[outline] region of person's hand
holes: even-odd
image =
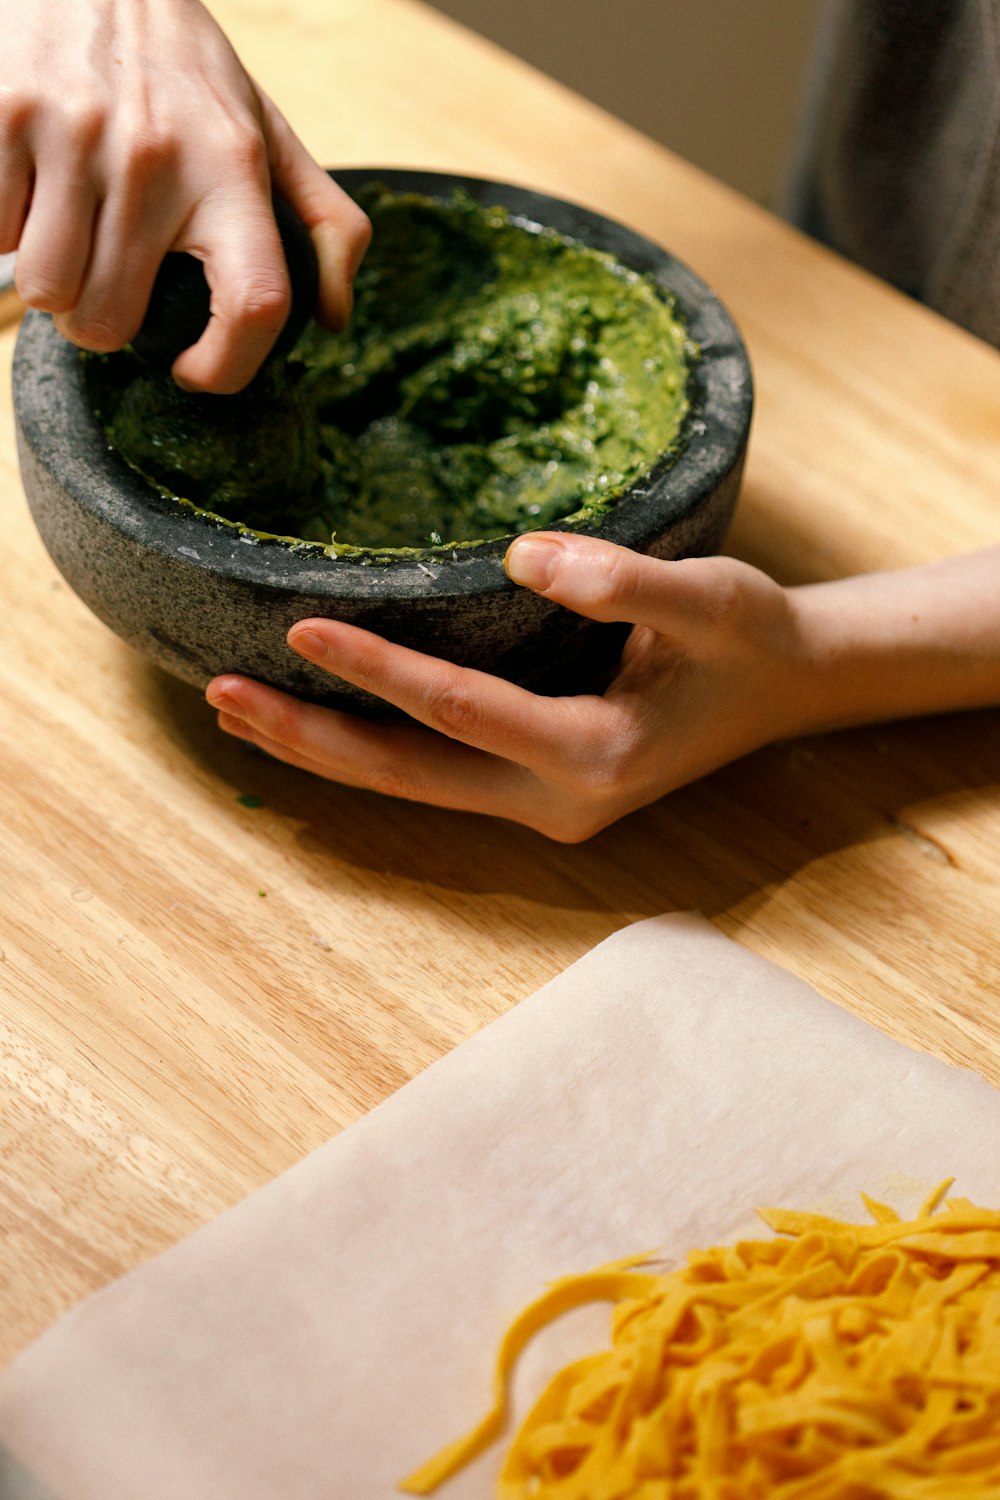
[[[18,250],[16,283],[24,303],[52,313],[59,332],[82,347],[103,352],[123,347],[139,329],[158,268],[168,251],[186,251],[202,261],[211,291],[212,315],[206,333],[173,365],[176,379],[190,389],[233,392],[247,385],[270,350],[287,317],[290,301],[284,257],[271,209],[271,188],[290,203],[310,230],[321,264],[320,321],[337,328],[349,316],[352,278],[368,244],[368,220],[312,158],[271,101],[249,78],[217,24],[197,0],[0,0],[6,30],[0,57],[0,252]]]
[[[759,571],[725,556],[667,563],[573,534],[538,533],[515,540],[507,554],[509,576],[591,619],[633,623],[617,675],[602,696],[541,697],[491,676],[419,654],[352,626],[329,619],[304,620],[291,629],[288,642],[304,657],[404,710],[415,722],[379,724],[296,700],[250,679],[224,675],[208,686],[208,699],[219,711],[219,726],[284,761],[336,781],[409,799],[507,817],[567,843],[583,840],[628,812],[792,729],[796,722],[795,674],[803,660],[792,595]]]
[[[602,696],[541,697],[483,673],[425,656],[333,619],[303,620],[290,629],[288,641],[303,657],[400,708],[415,722],[380,724],[308,704],[240,676],[219,676],[206,689],[221,728],[284,761],[336,781],[414,800],[506,817],[567,843],[582,840],[634,809],[777,738],[914,715],[1000,704],[1000,546],[919,566],[785,589],[750,565],[722,556],[667,563],[572,533],[537,533],[515,539],[507,553],[507,571],[514,580],[591,619],[632,623],[617,675]]]

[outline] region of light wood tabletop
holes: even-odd
[[[666,910],[699,909],[736,941],[775,960],[878,1026],[1000,1081],[1000,714],[990,711],[848,732],[768,748],[669,797],[579,847],[561,847],[511,825],[394,802],[327,784],[263,758],[221,735],[199,693],[157,674],[91,616],[54,571],[36,536],[20,488],[8,391],[4,392],[0,445],[4,486],[0,598],[0,1362],[11,1356],[76,1300],[208,1220],[309,1151],[625,923]],[[729,550],[790,582],[921,561],[996,541],[1000,532],[1000,355],[820,248],[591,105],[411,0],[217,0],[215,10],[246,63],[324,164],[426,166],[512,180],[589,204],[655,237],[712,283],[741,324],[755,368],[758,402],[745,487]],[[14,330],[2,334],[7,367]]]

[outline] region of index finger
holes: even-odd
[[[589,773],[607,739],[607,721],[615,710],[601,698],[589,695],[560,698],[540,696],[503,679],[404,647],[341,621],[320,618],[301,621],[289,630],[288,643],[307,659],[397,707],[413,719],[448,738],[526,768],[545,778],[565,779],[581,771]]]

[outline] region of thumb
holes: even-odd
[[[661,577],[667,566],[623,547],[574,533],[534,532],[514,539],[507,551],[504,564],[507,574],[514,581],[586,617],[603,622],[650,624],[649,611],[662,586]]]
[[[669,562],[605,541],[565,531],[534,531],[512,540],[504,560],[508,578],[588,618],[646,626],[673,640],[683,640],[688,649],[717,649],[723,641],[753,633],[783,606],[784,592],[767,574],[726,555]]]
[[[720,595],[732,593],[733,573],[745,567],[731,558],[690,558],[681,562],[667,562],[607,541],[563,531],[533,531],[512,540],[503,562],[508,578],[589,618],[645,625],[668,631],[677,625],[718,618]]]

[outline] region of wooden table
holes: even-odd
[[[1000,1084],[1000,714],[986,712],[845,733],[766,749],[571,849],[506,824],[381,800],[270,763],[220,734],[198,694],[156,674],[89,615],[48,563],[21,498],[6,391],[0,441],[5,490],[0,579],[0,1361],[12,1355],[75,1300],[195,1228],[286,1167],[626,922],[669,909],[700,908],[728,935],[806,977],[823,993],[897,1035],[976,1068]],[[249,68],[281,103],[314,153],[327,163],[421,165],[512,179],[588,203],[657,237],[713,283],[743,326],[760,393],[747,481],[731,549],[789,582],[913,562],[995,541],[1000,530],[1000,356],[821,249],[592,106],[411,0],[218,0],[216,10]]]

